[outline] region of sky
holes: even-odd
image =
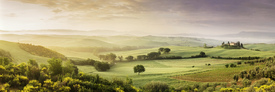
[[[232,34],[245,31],[248,32],[275,32],[275,25],[274,27],[275,19],[275,0],[0,0],[0,30],[9,31],[24,31],[31,30],[54,29],[64,29],[88,31],[95,30],[108,30],[120,32],[124,32],[130,34],[204,34],[211,35]]]

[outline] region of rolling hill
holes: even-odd
[[[48,46],[69,47],[107,47],[128,46],[145,46],[149,47],[170,46],[201,46],[205,43],[209,43],[207,44],[210,45],[214,46],[218,45],[222,42],[221,41],[209,39],[200,38],[182,37],[173,37],[153,36],[126,36],[122,35],[116,36],[93,36],[73,35],[26,35],[6,34],[0,34],[1,37],[0,40],[5,40],[15,42],[25,43],[29,43],[37,45]]]
[[[47,60],[51,58],[49,58],[36,55],[34,55],[20,48],[18,43],[11,42],[5,41],[0,40],[0,49],[1,49],[9,53],[10,53],[11,57],[12,57],[14,62],[16,63],[20,63],[28,61],[29,59],[33,59],[37,61],[37,62],[41,64],[42,63],[47,63]]]
[[[273,51],[274,53],[275,49],[275,44],[268,44],[260,43],[258,44],[246,44],[245,47],[249,49],[258,49],[262,51]]]

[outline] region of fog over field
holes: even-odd
[[[275,88],[275,28],[274,24],[275,20],[275,0],[0,0],[0,92],[273,92]]]

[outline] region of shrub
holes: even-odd
[[[245,78],[245,79],[242,80],[242,83],[244,87],[247,87],[251,85],[251,81]]]
[[[237,80],[238,82],[239,76],[235,74],[233,78],[236,82]]]
[[[230,67],[236,67],[236,64],[230,64]]]
[[[226,64],[225,67],[228,68],[229,66],[229,64]]]
[[[96,62],[95,65],[95,69],[99,71],[108,71],[106,70],[110,69],[110,65],[108,63],[104,62]]]
[[[144,91],[149,92],[169,92],[169,87],[166,83],[160,82],[149,82],[151,83],[147,83],[144,87]]]

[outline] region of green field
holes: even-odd
[[[211,56],[232,57],[244,57],[253,56],[266,57],[270,57],[275,55],[275,53],[273,52],[268,52],[256,51],[244,49],[232,49],[214,48],[209,48],[195,47],[177,46],[167,46],[164,48],[170,48],[171,50],[170,54],[167,54],[167,56],[176,56],[189,57],[195,55],[197,55],[202,51],[206,53],[206,55]],[[158,48],[154,48],[150,49],[143,49],[139,50],[123,51],[111,52],[114,53],[117,55],[121,55],[125,57],[129,55],[135,56],[136,57],[138,55],[147,55],[147,53],[152,52],[157,52],[158,50]],[[103,54],[112,53],[110,52],[106,52],[104,53],[100,53]],[[165,56],[165,55],[166,54],[162,55]]]
[[[238,62],[235,60],[223,60],[204,58],[199,58],[197,59],[187,59],[167,60],[153,60],[143,61],[123,62],[117,63],[109,70],[105,72],[99,72],[94,69],[94,67],[90,66],[78,66],[79,69],[85,73],[96,74],[98,74],[106,78],[120,78],[124,79],[127,77],[132,78],[134,82],[134,85],[138,87],[142,86],[151,81],[161,81],[169,83],[167,84],[175,85],[181,81],[171,78],[174,76],[178,76],[186,74],[190,74],[200,72],[211,70],[223,67],[225,63],[227,63]],[[144,65],[145,69],[146,68],[145,72],[138,75],[133,72],[133,67],[136,65],[140,65],[138,64]],[[205,64],[211,64],[211,66],[205,66]],[[193,64],[196,67],[192,68]]]
[[[275,52],[275,44],[265,44],[261,43],[263,44],[249,44],[245,45],[246,48],[251,49],[258,49],[262,51],[268,51]]]
[[[99,72],[92,66],[78,66],[81,72],[92,74],[98,74],[103,77],[109,79],[116,78],[120,78],[124,80],[126,77],[133,78],[134,86],[139,87],[144,85],[149,82],[154,81],[160,81],[165,82],[174,87],[178,87],[185,83],[204,82],[227,82],[231,81],[233,74],[237,73],[245,69],[249,69],[254,68],[254,66],[242,65],[241,67],[233,68],[225,68],[224,65],[230,63],[236,62],[240,60],[225,60],[221,59],[199,58],[192,59],[188,59],[154,60],[136,61],[128,62],[124,61],[122,62],[118,62],[107,71],[103,72]],[[253,47],[252,45],[247,45],[247,47],[255,49],[260,48],[267,48],[261,51],[256,51],[244,49],[234,49],[212,48],[193,47],[183,46],[162,46],[165,48],[170,48],[171,52],[168,54],[164,54],[161,56],[176,56],[189,57],[194,55],[198,55],[202,51],[206,53],[206,55],[212,56],[231,57],[246,57],[250,56],[269,57],[274,56],[275,54],[272,50],[272,45],[258,45]],[[21,49],[20,48],[17,43],[10,42],[4,41],[0,41],[0,49],[10,52],[11,55],[16,63],[26,62],[30,59],[34,59],[40,63],[45,63],[49,58],[42,57],[33,55]],[[50,48],[64,55],[70,59],[85,59],[90,58],[96,60],[100,59],[91,52],[83,52],[71,51],[68,49],[56,48],[52,47]],[[130,55],[135,57],[138,55],[146,55],[151,52],[157,52],[159,47],[158,48],[144,49],[133,50],[125,51],[118,51],[99,53],[100,54],[104,54],[113,53],[119,56],[123,56],[124,58]],[[138,75],[133,72],[133,67],[140,64],[146,67],[146,71]],[[219,80],[208,80],[214,78],[221,79]],[[207,66],[204,64],[211,64],[211,66]],[[213,77],[213,75],[220,75]],[[193,69],[192,66],[196,66]]]

